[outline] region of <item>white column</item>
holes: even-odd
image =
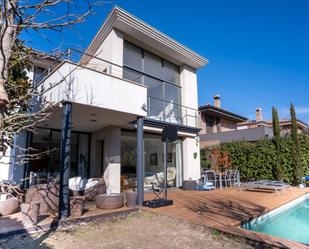
[[[184,165],[183,174],[183,179],[186,180],[192,179],[193,180],[198,180],[200,177],[201,170],[200,165],[200,149],[199,142],[195,139],[197,138],[185,138],[183,142],[183,167]]]
[[[199,140],[195,138],[185,138],[183,142],[183,179],[186,180],[192,179],[193,180],[198,180],[200,177],[200,149]],[[185,65],[181,67],[180,78],[180,83],[182,87],[181,98],[182,96],[182,105],[193,109],[197,111],[198,109],[198,99],[197,78],[195,70]],[[198,126],[197,120],[194,120],[194,118],[188,118],[188,123],[185,125],[192,126]]]
[[[121,189],[120,188],[121,164],[121,159],[120,155],[121,151],[121,129],[117,127],[108,127],[103,129],[96,132],[92,133],[91,149],[91,170],[90,175],[94,177],[103,177],[105,181],[106,185],[111,191],[113,193],[120,193]],[[99,174],[101,169],[100,160],[101,153],[102,152],[98,151],[97,142],[104,140],[104,169],[103,176]]]

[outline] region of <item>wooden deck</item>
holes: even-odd
[[[174,200],[174,205],[155,209],[147,208],[142,209],[156,213],[170,216],[182,219],[222,231],[228,233],[246,238],[255,241],[268,244],[282,248],[309,248],[303,244],[272,236],[243,229],[239,227],[240,224],[276,208],[288,202],[309,192],[309,189],[303,190],[296,188],[292,188],[285,193],[278,194],[274,192],[240,191],[229,188],[230,189],[217,190],[208,192],[204,191],[186,191],[179,189],[173,189],[168,192],[168,198]],[[153,193],[145,193],[145,200],[152,199]]]

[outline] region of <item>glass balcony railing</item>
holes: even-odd
[[[147,106],[147,114],[149,118],[166,122],[170,123],[183,125],[193,127],[198,127],[198,110],[191,108],[169,101],[149,96]]]

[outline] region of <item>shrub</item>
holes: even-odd
[[[278,148],[276,148],[275,143],[271,139],[260,140],[256,142],[238,141],[228,143],[206,149],[201,152],[201,164],[203,169],[208,169],[211,165],[210,155],[212,151],[219,150],[215,153],[227,153],[231,161],[232,168],[239,169],[242,181],[267,179],[272,180],[277,180],[278,176],[274,172],[274,168],[278,167],[278,161],[280,161],[280,172],[282,172],[280,178],[289,183],[293,183],[293,142],[291,136],[283,137],[281,141],[280,151],[278,154]],[[309,174],[309,135],[299,135],[300,146],[299,155],[301,167],[306,176]]]

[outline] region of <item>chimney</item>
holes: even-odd
[[[263,120],[262,113],[262,109],[260,108],[256,108],[256,121],[259,122]]]
[[[221,108],[220,95],[215,95],[214,98],[214,106],[218,108]]]

